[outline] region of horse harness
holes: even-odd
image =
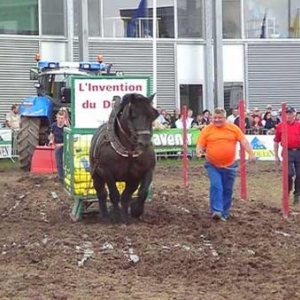
[[[130,143],[132,143],[131,139],[128,136],[122,127],[119,120],[118,115],[121,111],[122,107],[120,98],[117,98],[115,101],[114,107],[110,115],[107,125],[107,136],[106,136],[112,147],[116,152],[117,153],[123,157],[131,158],[135,158],[141,155],[144,152],[141,150],[130,150],[123,146],[115,133],[114,126],[116,121],[119,128],[122,133]]]

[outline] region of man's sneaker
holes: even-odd
[[[300,196],[298,195],[294,195],[293,205],[295,205],[299,204],[300,200],[300,198],[299,200]]]
[[[227,219],[223,217],[221,212],[215,212],[213,213],[212,214],[212,219],[214,220],[218,220],[225,221],[226,223]]]

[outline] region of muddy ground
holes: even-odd
[[[227,223],[211,221],[208,212],[208,181],[201,163],[193,163],[190,167],[188,189],[183,188],[181,164],[174,166],[158,165],[155,176],[153,202],[146,204],[144,219],[129,225],[98,224],[96,213],[88,215],[81,221],[74,224],[69,217],[72,201],[53,176],[28,174],[15,170],[3,170],[0,174],[0,299],[195,299],[300,299],[300,217],[297,207],[291,207],[291,217],[287,220],[282,218],[279,193],[281,184],[280,170],[272,165],[262,163],[250,167],[248,184],[249,201],[239,200],[238,191],[239,185],[237,181],[232,217]],[[54,192],[59,196],[54,199],[50,192]],[[88,258],[83,261],[84,253]]]

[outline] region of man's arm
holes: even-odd
[[[274,151],[275,161],[278,163],[280,163],[279,155],[278,154],[279,148],[279,144],[281,141],[281,124],[279,124],[276,129],[275,131],[274,144]]]
[[[249,160],[251,161],[255,161],[256,159],[255,154],[249,142],[246,138],[245,138],[240,141],[241,144],[249,155]]]
[[[5,119],[5,124],[7,127],[11,127],[11,120],[10,113],[7,113]]]
[[[54,135],[51,131],[49,138],[49,143],[50,145],[54,144]]]
[[[275,161],[279,163],[280,161],[278,153],[279,147],[279,143],[274,141],[274,151]]]

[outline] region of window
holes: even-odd
[[[109,37],[118,38],[122,37],[135,38],[151,38],[153,35],[153,0],[126,0],[118,1],[104,0],[104,15],[103,19],[104,37]],[[157,38],[174,38],[174,0],[157,0]]]
[[[88,0],[88,24],[89,36],[95,37],[100,36],[101,36],[101,11],[100,5],[101,1],[105,1],[103,0]],[[79,4],[81,0],[74,0],[74,35],[78,37],[79,30],[78,25],[79,27]]]
[[[38,0],[0,0],[0,34],[8,34],[31,35],[38,35]]]
[[[42,12],[42,34],[45,35],[65,35],[65,17],[64,0],[42,0],[41,4],[42,4],[41,10]]]
[[[203,0],[181,0],[177,1],[178,23],[178,38],[203,38]]]
[[[290,21],[289,18],[289,11],[293,13],[293,18],[295,18],[297,13],[296,10],[296,5],[299,5],[299,1],[294,0],[244,0],[245,36],[247,38],[288,38],[290,35],[290,27],[292,24],[292,16]],[[297,28],[294,33],[297,34]],[[293,5],[289,4],[293,3]]]
[[[223,38],[234,39],[242,38],[241,37],[241,9],[240,0],[223,0],[223,4],[222,2],[223,8]]]

